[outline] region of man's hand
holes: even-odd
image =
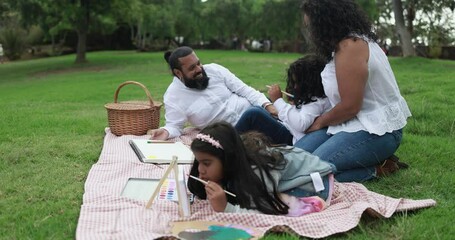
[[[225,209],[227,205],[227,199],[226,194],[221,186],[214,182],[208,181],[208,182],[205,186],[207,197],[214,211],[219,212],[223,212]]]
[[[163,128],[160,128],[158,129],[149,130],[147,133],[147,134],[151,135],[150,139],[157,140],[167,140],[169,136],[169,132]]]

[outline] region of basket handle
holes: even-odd
[[[137,85],[141,87],[145,92],[150,103],[151,107],[153,107],[155,106],[153,100],[149,91],[144,85],[138,82],[134,81],[127,81],[119,85],[114,95],[114,103],[117,103],[118,99],[118,95],[121,88],[126,85],[131,84]]]

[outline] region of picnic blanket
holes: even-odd
[[[238,224],[254,227],[263,234],[277,226],[284,226],[297,234],[311,238],[322,238],[334,234],[348,231],[357,226],[364,212],[377,216],[387,218],[396,212],[406,211],[433,206],[437,203],[433,199],[415,200],[389,197],[368,190],[360,183],[335,183],[333,196],[329,207],[324,211],[310,214],[299,217],[292,217],[245,213],[217,213],[213,211],[207,201],[196,199],[191,207],[193,214],[189,217],[179,217],[177,203],[170,201],[155,201],[150,209],[145,209],[146,201],[136,200],[121,196],[122,190],[129,178],[160,178],[164,173],[167,167],[160,168],[155,165],[140,162],[127,141],[134,138],[147,138],[148,136],[133,136],[129,135],[118,137],[114,135],[106,127],[106,132],[103,149],[97,163],[92,166],[85,183],[85,190],[76,232],[76,239],[152,239],[164,236],[171,236],[171,222],[176,221],[211,221]],[[184,135],[175,140],[189,144],[197,131],[188,128]]]

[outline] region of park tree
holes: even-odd
[[[199,0],[176,0],[176,3],[173,8],[171,14],[174,18],[174,23],[175,35],[183,38],[183,42],[179,42],[174,39],[168,39],[177,45],[186,44],[190,42],[199,42],[204,41],[206,32],[204,26],[208,25],[207,24],[202,17],[203,8],[205,3]]]
[[[0,31],[2,27],[4,27],[5,20],[6,21],[8,21],[9,17],[8,15],[11,13],[11,7],[9,2],[5,1],[1,1],[0,4]]]
[[[12,3],[8,1],[0,1],[0,44],[2,44],[5,56],[10,60],[14,60],[19,59],[26,48],[27,43],[26,38],[26,32],[20,25],[20,16],[19,12],[15,11]]]
[[[110,1],[94,0],[64,0],[60,1],[44,0],[9,0],[16,8],[21,13],[23,24],[29,26],[35,24],[39,24],[45,31],[49,33],[52,38],[65,31],[73,31],[77,33],[78,39],[76,49],[76,58],[75,63],[82,63],[86,62],[87,38],[89,31],[94,29],[94,26],[98,26],[97,30],[116,29],[112,27],[113,23],[110,13],[112,4],[118,1],[126,1],[124,0],[114,0]]]
[[[87,40],[89,31],[106,35],[113,32],[120,26],[128,25],[132,43],[140,50],[152,50],[171,45],[192,44],[214,40],[218,45],[227,48],[235,36],[241,44],[247,38],[263,39],[267,38],[277,41],[300,43],[302,37],[300,33],[301,16],[299,8],[300,0],[195,0],[64,0],[60,1],[42,0],[1,0],[0,5],[0,28],[10,19],[20,20],[25,30],[38,24],[54,47],[58,46],[69,32],[78,34],[76,63],[86,62]],[[452,16],[455,5],[455,0],[355,0],[365,11],[375,24],[381,40],[390,39],[403,47],[404,56],[415,56],[413,44],[423,43],[436,46],[453,43],[454,26],[450,26],[445,10],[450,9]],[[176,40],[184,38],[184,42]],[[395,26],[399,31],[392,30]]]
[[[403,56],[416,56],[414,44],[435,45],[448,44],[453,43],[453,35],[454,27],[447,23],[452,16],[455,6],[455,2],[451,0],[378,0],[379,12],[382,18],[382,22],[378,22],[382,32],[383,33],[387,32],[387,25],[394,26],[398,37],[398,42],[402,48]],[[388,9],[393,9],[393,17]],[[393,34],[390,38],[395,42]]]
[[[301,18],[301,14],[299,8],[301,1],[299,0],[283,0],[285,1],[268,0],[263,4],[261,14],[260,12],[260,17],[256,23],[256,28],[260,30],[259,34],[270,36],[281,40],[294,39],[298,38],[300,34]]]
[[[406,27],[404,18],[403,9],[403,5],[401,0],[392,0],[392,3],[395,21],[396,28],[401,41],[401,45],[403,56],[407,57],[416,55],[415,50],[413,46],[412,39],[412,21],[415,15],[415,11],[414,7],[408,9],[408,16],[407,14],[408,22],[408,28]],[[414,5],[413,4],[413,0],[410,0],[410,6]]]
[[[300,0],[285,0],[281,1],[273,0],[265,0],[263,3],[258,12],[258,17],[254,23],[254,27],[252,30],[254,38],[266,38],[273,41],[275,50],[278,48],[286,51],[300,51],[302,47],[301,22]]]
[[[288,46],[284,49],[289,49],[290,46],[292,51],[298,51],[306,48],[306,46],[301,46],[302,42],[301,25],[302,22],[300,8],[301,0],[262,0],[260,7],[260,11],[258,11],[258,17],[253,26],[253,36],[260,38],[266,37],[271,38],[276,42],[287,42]],[[356,0],[362,8],[372,20],[377,19],[379,14],[376,5],[375,0]]]
[[[368,16],[371,21],[374,22],[379,18],[379,11],[376,0],[355,0],[359,5],[362,9]]]
[[[177,41],[175,36],[181,36],[185,39],[194,38],[198,33],[198,20],[201,11],[199,8],[201,4],[200,0],[133,0],[129,1],[118,2],[114,11],[118,17],[117,21],[127,23],[131,31],[131,39],[136,48],[141,51],[156,48],[151,45],[161,46],[164,42],[168,45],[173,44],[179,45],[183,43]]]
[[[442,46],[450,45],[455,43],[455,27],[451,21],[453,21],[455,2],[453,1],[441,0],[443,1],[416,1],[416,15],[417,15],[413,21],[413,29],[410,30],[412,35],[415,36],[415,43],[421,45],[428,45],[428,57],[433,57],[437,58],[441,56]]]
[[[230,41],[233,37],[237,37],[242,42],[247,36],[253,25],[253,23],[257,17],[257,12],[253,9],[257,1],[241,0],[227,0],[225,1],[208,1],[204,3],[202,10],[201,19],[204,24],[201,24],[204,29],[204,38],[214,40],[225,47],[229,45]]]
[[[51,2],[41,1],[28,1],[20,0],[15,3],[17,8],[21,13],[21,20],[24,27],[30,28],[36,25],[40,27],[45,34],[45,38],[51,42],[51,55],[56,55],[60,54],[61,48],[65,40],[67,33],[72,30],[72,26],[68,21],[62,20],[60,16],[61,10],[55,7]]]
[[[78,37],[75,63],[82,63],[86,62],[87,38],[91,25],[97,22],[99,26],[103,26],[102,22],[112,22],[107,19],[111,4],[114,1],[90,0],[76,0],[54,1],[49,0],[45,1],[39,1],[42,2],[47,2],[49,6],[53,5],[60,10],[60,18],[66,23],[76,32]]]

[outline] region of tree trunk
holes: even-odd
[[[135,44],[137,51],[142,51],[142,39],[143,35],[142,31],[143,27],[142,28],[142,23],[139,22],[137,25],[137,32],[135,38]]]
[[[77,53],[75,63],[79,64],[81,63],[85,63],[87,62],[86,57],[86,49],[87,35],[87,31],[81,30],[80,31],[79,29],[78,34]]]
[[[77,26],[78,41],[77,46],[77,51],[75,63],[78,64],[87,62],[86,57],[86,47],[88,30],[89,20],[89,1],[87,0],[81,0],[80,3],[80,7],[83,8],[85,14],[78,19]]]
[[[401,0],[392,0],[394,16],[397,29],[401,42],[401,46],[404,58],[405,57],[412,56],[416,56],[415,50],[413,46],[412,41],[411,35],[407,28],[406,29],[403,12],[403,8]]]
[[[51,35],[51,46],[52,56],[55,56],[56,49],[55,44],[55,37],[52,33]]]
[[[407,13],[406,18],[407,28],[412,37],[413,33],[414,34],[413,22],[415,18],[416,13],[415,5],[416,5],[415,1],[409,1],[407,5]]]

